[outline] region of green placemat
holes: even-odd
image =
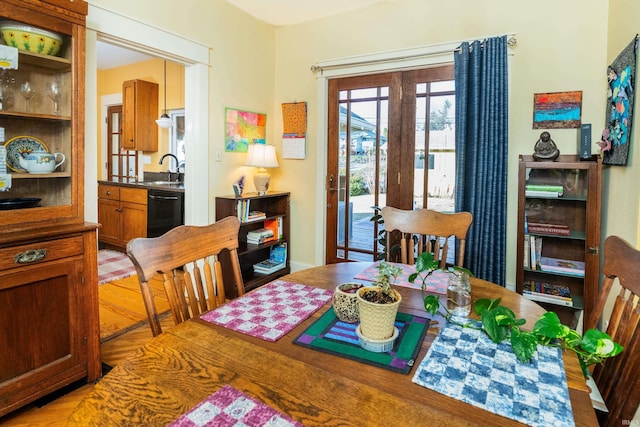
[[[415,361],[429,326],[429,319],[402,313],[397,313],[395,325],[400,332],[391,351],[383,353],[370,352],[360,347],[356,331],[357,324],[351,324],[340,321],[335,315],[332,307],[315,322],[293,341],[294,343],[320,351],[340,356],[405,374],[409,373]]]

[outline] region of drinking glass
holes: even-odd
[[[463,317],[469,315],[471,308],[471,291],[468,273],[460,272],[453,272],[449,274],[447,293],[447,309],[455,316],[461,316]]]
[[[53,114],[58,115],[59,111],[58,107],[61,96],[61,88],[60,84],[56,81],[52,81],[47,84],[47,95],[53,100],[54,104],[54,109]]]
[[[19,90],[21,95],[25,98],[26,102],[26,112],[30,112],[30,100],[33,96],[35,93],[35,91],[27,80],[21,84],[21,85]]]

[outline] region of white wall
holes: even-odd
[[[232,194],[231,184],[242,174],[252,175],[253,171],[243,166],[245,154],[224,152],[224,107],[234,107],[267,113],[269,118],[273,117],[272,113],[274,94],[274,27],[250,16],[222,0],[184,0],[178,4],[168,0],[88,0],[89,4],[97,7],[194,42],[209,47],[209,58],[203,69],[197,68],[186,72],[186,78],[200,78],[203,71],[208,79],[208,89],[205,95],[208,100],[208,117],[201,117],[208,125],[208,141],[197,141],[197,145],[204,144],[206,149],[191,154],[196,157],[189,164],[199,164],[197,174],[205,176],[190,183],[189,171],[186,179],[187,193],[196,199],[192,205],[199,206],[198,218],[202,216],[201,210],[206,210],[205,221],[214,222],[214,196]],[[185,93],[186,98],[203,95],[200,93]],[[87,135],[97,135],[95,129],[87,128]],[[134,34],[129,35],[133,40],[148,34]],[[87,143],[90,147],[98,143],[88,137]],[[216,152],[220,152],[221,162],[215,162]],[[270,135],[273,131],[268,120],[267,131]],[[203,112],[198,110],[186,114],[197,115]],[[87,86],[87,92],[95,91],[95,87]],[[87,165],[97,164],[88,160]],[[203,180],[207,180],[207,186],[203,185]],[[88,181],[86,185],[95,185]]]
[[[541,131],[532,129],[533,93],[583,90],[583,105],[582,120],[597,129],[603,125],[606,89],[606,81],[602,79],[606,70],[607,3],[602,1],[591,2],[587,8],[578,0],[528,2],[514,7],[512,2],[505,0],[464,1],[402,0],[396,2],[381,4],[356,12],[276,29],[276,78],[275,89],[276,135],[281,133],[281,118],[278,107],[282,102],[305,101],[309,103],[309,136],[307,140],[307,158],[303,160],[283,160],[274,181],[278,189],[292,191],[292,259],[303,265],[314,265],[323,255],[312,243],[325,237],[320,231],[312,240],[308,233],[310,224],[324,224],[325,212],[322,198],[316,198],[314,189],[323,188],[325,141],[316,138],[323,131],[318,128],[317,107],[320,103],[315,86],[316,77],[308,68],[318,61],[372,53],[515,33],[518,42],[511,64],[508,201],[507,283],[515,283],[517,160],[519,154],[531,154]],[[576,153],[577,131],[571,130],[550,130],[552,136],[562,153]]]

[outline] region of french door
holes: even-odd
[[[108,180],[115,178],[121,178],[135,180],[137,179],[138,166],[138,151],[121,148],[122,123],[122,105],[108,106],[107,113],[107,162]]]
[[[455,132],[454,128],[455,94],[453,82],[453,65],[432,68],[335,79],[329,80],[328,116],[327,199],[326,263],[348,261],[373,261],[383,249],[377,239],[380,227],[372,219],[377,209],[387,205],[405,209],[428,207],[442,211],[453,211],[453,200],[455,177]]]

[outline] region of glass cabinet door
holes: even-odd
[[[37,26],[19,20],[27,18],[20,15],[14,16],[10,8],[0,5],[0,29],[4,46],[0,46],[0,59],[11,54],[10,47],[17,48],[17,62],[0,61],[0,85],[2,96],[0,112],[0,136],[5,135],[0,140],[6,151],[6,172],[10,177],[10,181],[5,178],[0,196],[0,225],[22,222],[74,220],[81,218],[82,214],[78,206],[78,183],[82,177],[78,173],[80,157],[79,153],[81,130],[75,118],[84,108],[84,101],[77,96],[79,71],[85,69],[74,64],[77,41],[71,36],[76,32],[73,24],[33,12],[29,13],[29,22],[38,22]]]
[[[578,161],[575,156],[564,155],[555,162],[540,162],[521,156],[519,169],[518,232],[518,269],[516,289],[526,297],[542,304],[546,309],[556,312],[565,324],[575,325],[580,314],[587,315],[593,304],[598,280],[598,262],[600,194],[600,161]]]

